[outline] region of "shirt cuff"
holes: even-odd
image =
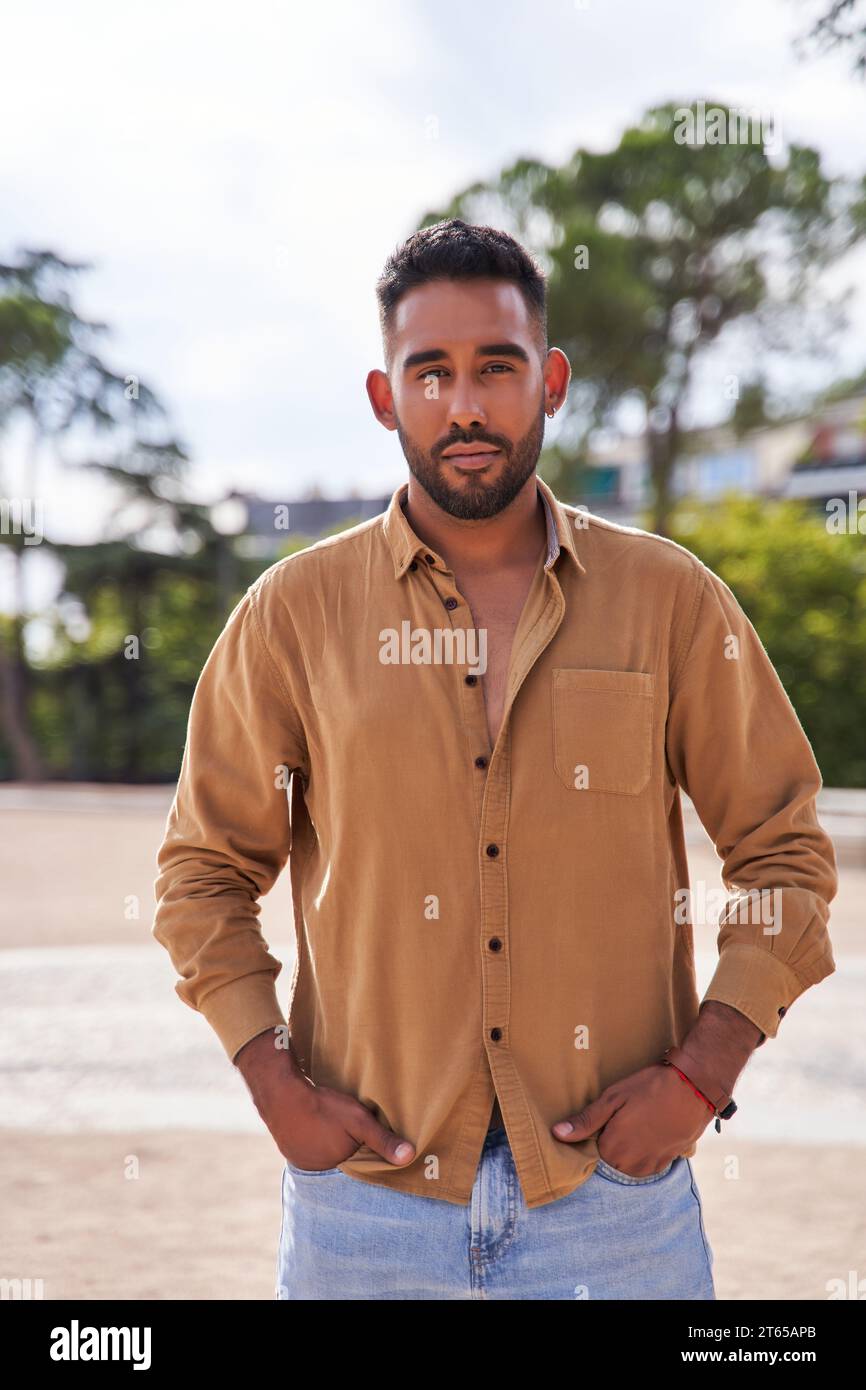
[[[255,1036],[269,1029],[286,1026],[286,1020],[277,998],[274,972],[269,970],[256,972],[231,981],[208,994],[200,1003],[199,1010],[217,1034],[227,1055],[232,1062],[242,1047]]]
[[[759,946],[738,943],[729,945],[721,954],[713,976],[701,1002],[712,1000],[729,1005],[751,1020],[764,1034],[757,1046],[762,1045],[766,1038],[776,1036],[782,1018],[791,1004],[807,988],[791,968]]]

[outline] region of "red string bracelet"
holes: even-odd
[[[684,1073],[671,1062],[667,1063],[693,1091],[698,1096],[708,1105],[711,1110],[715,1113],[715,1106],[698,1090]]]

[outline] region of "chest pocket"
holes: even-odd
[[[565,786],[572,790],[637,795],[647,784],[651,773],[652,748],[654,675],[645,672],[557,668],[552,671],[552,715],[555,771]]]

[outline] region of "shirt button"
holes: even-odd
[[[413,559],[410,564],[408,568],[411,570],[417,570],[418,566],[417,565],[417,561]]]
[[[502,1031],[499,1027],[494,1027],[490,1032],[490,1037],[493,1041],[497,1041],[501,1040],[502,1035]]]
[[[499,852],[499,847],[494,843],[487,845],[486,852],[489,857],[494,858],[498,856]]]
[[[469,686],[474,686],[477,682],[477,677],[473,675],[467,675],[465,678],[465,683]]]
[[[433,565],[435,564],[435,556],[429,553],[425,555],[425,559],[428,564]]]
[[[784,1016],[787,1011],[787,1008],[783,1006],[778,1009],[778,1015],[780,1018]]]
[[[475,766],[483,769],[487,764],[487,758],[484,756],[478,756],[475,760]]]
[[[502,949],[503,942],[498,937],[494,937],[488,942],[490,950],[497,952]]]
[[[447,609],[452,610],[458,606],[458,601],[453,597],[450,596],[444,600],[444,605]]]

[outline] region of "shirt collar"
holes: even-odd
[[[430,566],[444,571],[448,568],[440,555],[425,544],[412,529],[403,509],[408,490],[408,482],[404,482],[394,492],[383,518],[383,528],[393,556],[396,577],[400,578],[419,555],[423,557],[432,556]],[[547,556],[543,566],[548,571],[563,551],[569,555],[580,572],[585,574],[585,566],[578,555],[574,534],[574,517],[557,499],[548,485],[536,474],[536,484],[544,505],[547,528]]]

